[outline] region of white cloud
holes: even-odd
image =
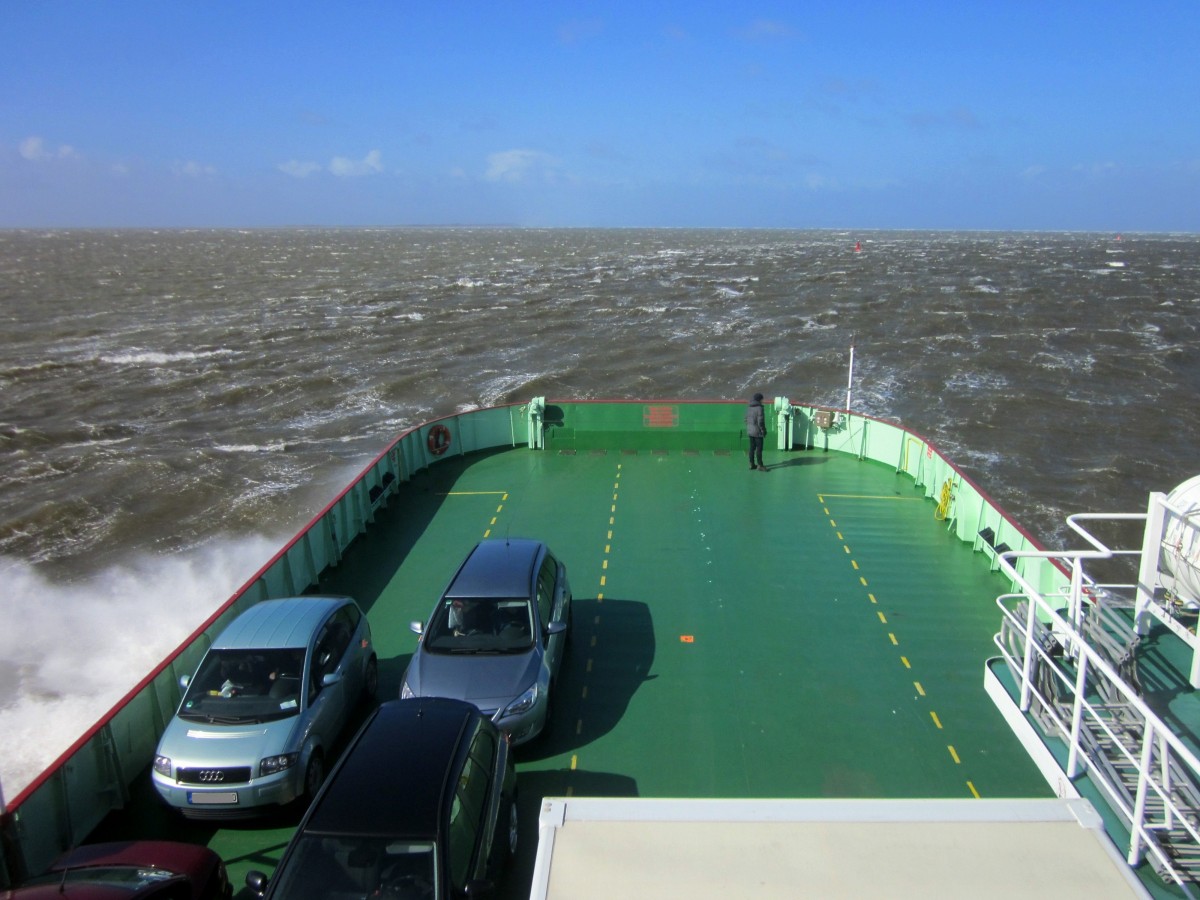
[[[203,164],[195,161],[189,160],[190,161],[178,162],[173,163],[171,169],[175,174],[193,178],[198,178],[216,175],[217,171],[215,167],[207,164]]]
[[[774,20],[756,19],[740,30],[740,36],[744,39],[752,41],[766,41],[789,40],[799,37],[799,33],[791,26],[783,22]]]
[[[81,155],[72,147],[64,144],[52,149],[47,147],[43,138],[36,136],[30,136],[21,141],[18,146],[18,150],[21,156],[28,161],[39,162],[48,161],[52,159],[80,159]]]
[[[513,183],[525,182],[539,177],[544,180],[551,181],[555,179],[559,164],[555,158],[539,151],[516,149],[491,154],[488,158],[488,166],[485,177],[490,181]]]
[[[309,161],[290,160],[277,166],[279,170],[287,174],[296,178],[305,178],[321,170],[322,166],[318,163]]]
[[[361,160],[354,160],[344,157],[336,157],[330,162],[329,171],[337,177],[355,177],[373,174],[383,171],[380,150],[372,150]]]

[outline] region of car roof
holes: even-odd
[[[483,717],[472,704],[447,698],[415,698],[383,702],[360,730],[310,809],[300,831],[321,834],[373,834],[431,839],[436,835],[447,781],[457,767],[464,735],[473,733],[473,724]]]
[[[448,598],[486,598],[529,597],[534,571],[543,543],[535,540],[506,538],[483,541],[476,545],[462,565],[444,596]]]
[[[337,608],[352,602],[348,598],[311,596],[287,598],[262,601],[250,607],[229,625],[213,643],[212,649],[245,649],[306,648],[313,634]]]

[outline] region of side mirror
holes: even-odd
[[[567,622],[561,621],[553,621],[549,623],[546,630],[548,634],[552,635],[562,633],[567,630]]]
[[[191,679],[191,675],[184,675],[180,677],[179,682],[181,689],[186,690],[190,683]]]
[[[261,871],[252,870],[246,873],[246,884],[256,895],[260,897],[264,895],[268,885],[268,876]]]
[[[323,687],[333,686],[343,680],[343,675],[339,672],[332,672],[323,676],[321,682]]]
[[[418,621],[411,621],[410,624],[410,631],[418,635],[423,635],[423,623]]]

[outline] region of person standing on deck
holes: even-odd
[[[749,466],[751,470],[767,471],[763,463],[763,448],[765,433],[765,417],[762,402],[764,396],[760,393],[755,393],[748,405],[745,417],[747,434],[749,439]]]

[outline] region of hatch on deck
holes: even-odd
[[[729,896],[855,898],[873,896],[920,898],[959,896],[982,898],[1052,897],[1056,900],[1151,897],[1106,837],[1100,816],[1087,800],[773,800],[601,798],[546,798],[541,806],[540,835],[530,898],[580,898],[624,896],[678,896],[724,898]]]

